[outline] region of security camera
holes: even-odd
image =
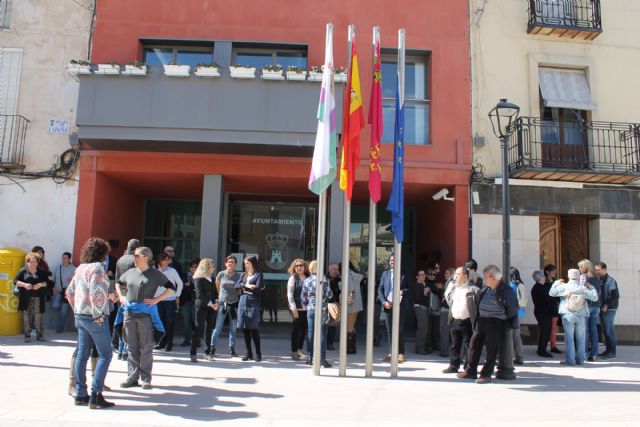
[[[452,197],[447,197],[448,193],[449,195],[449,191],[447,188],[443,188],[433,195],[432,198],[435,200],[443,200],[452,201],[456,200]]]

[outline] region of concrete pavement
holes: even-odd
[[[400,379],[388,379],[388,364],[381,362],[387,347],[376,347],[375,378],[364,378],[364,348],[358,347],[358,354],[350,358],[347,378],[337,378],[337,350],[328,354],[335,368],[323,369],[321,377],[314,376],[307,365],[290,360],[289,340],[280,334],[264,334],[262,363],[246,362],[226,356],[227,339],[223,336],[218,347],[219,358],[214,362],[189,363],[187,347],[175,347],[171,353],[155,352],[153,390],[121,389],[118,384],[125,379],[126,362],[113,359],[106,383],[113,389],[104,396],[117,404],[114,409],[96,410],[75,406],[67,391],[69,361],[75,345],[75,333],[55,335],[50,331],[47,342],[24,343],[21,336],[0,338],[0,426],[128,426],[201,425],[212,421],[231,426],[426,426],[556,426],[560,424],[587,426],[640,426],[640,347],[618,347],[618,360],[592,363],[579,367],[564,367],[559,364],[560,356],[550,360],[538,358],[533,347],[525,346],[526,364],[517,368],[518,379],[513,382],[495,381],[484,386],[441,373],[448,361],[437,356],[419,356],[409,353],[407,362],[400,365]],[[245,347],[241,342],[237,347],[240,354]]]

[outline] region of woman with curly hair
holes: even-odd
[[[66,292],[67,298],[73,310],[75,318],[75,325],[78,330],[78,341],[75,371],[75,379],[76,393],[74,399],[76,405],[84,405],[88,403],[91,409],[113,407],[114,403],[106,401],[103,396],[104,382],[112,358],[111,339],[108,320],[109,314],[109,291],[110,281],[103,263],[109,252],[109,246],[105,240],[94,237],[88,240],[82,247],[80,257],[81,263],[77,268]],[[92,383],[90,397],[87,393],[86,376],[86,367],[93,344],[98,352],[98,359]]]
[[[287,284],[287,297],[290,310],[293,318],[291,336],[291,351],[293,360],[298,360],[307,355],[303,351],[304,344],[307,333],[307,311],[306,306],[302,304],[301,295],[304,282],[310,274],[306,261],[302,259],[295,259],[291,264],[288,270],[290,277]]]
[[[22,316],[25,342],[31,342],[31,324],[35,323],[38,341],[44,341],[44,326],[43,317],[45,310],[45,302],[47,283],[47,272],[37,267],[40,260],[38,254],[34,252],[30,252],[25,257],[26,267],[21,269],[15,276],[15,282],[19,292],[18,298],[19,300],[18,310],[22,312]]]

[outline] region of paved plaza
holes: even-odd
[[[618,346],[618,358],[614,361],[591,363],[583,367],[561,367],[559,356],[550,361],[538,358],[532,345],[525,348],[526,364],[517,368],[518,380],[513,382],[495,381],[491,384],[481,385],[440,373],[447,365],[446,360],[437,356],[417,356],[409,353],[407,362],[400,366],[400,379],[388,379],[388,364],[381,363],[386,347],[376,347],[375,379],[364,378],[364,349],[359,347],[358,354],[350,358],[347,378],[337,377],[337,350],[328,354],[335,368],[323,369],[321,377],[316,377],[305,363],[290,360],[288,335],[281,330],[263,333],[263,363],[246,362],[226,356],[226,338],[219,343],[219,358],[214,362],[189,363],[187,348],[177,346],[171,353],[155,352],[153,390],[121,389],[118,384],[125,379],[126,363],[114,357],[106,383],[113,389],[104,396],[117,404],[114,409],[92,411],[87,407],[76,407],[67,393],[69,359],[75,346],[75,333],[48,334],[49,342],[24,344],[21,336],[0,338],[0,426],[169,426],[203,425],[213,421],[218,424],[238,426],[437,426],[441,425],[454,426],[636,426],[640,425],[640,347]]]

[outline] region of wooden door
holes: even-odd
[[[587,217],[583,216],[561,216],[561,264],[563,269],[561,276],[566,278],[568,269],[577,267],[578,262],[583,259],[589,258],[588,233],[588,228]]]
[[[588,218],[584,216],[572,215],[565,216],[541,214],[539,218],[540,230],[540,267],[542,268],[549,263],[557,266],[558,276],[566,278],[568,268],[577,268],[577,263],[581,260],[589,257],[588,232]]]
[[[546,264],[552,264],[559,267],[561,249],[560,228],[560,217],[556,215],[545,215],[541,214],[539,218],[540,240],[540,266],[541,270]]]

